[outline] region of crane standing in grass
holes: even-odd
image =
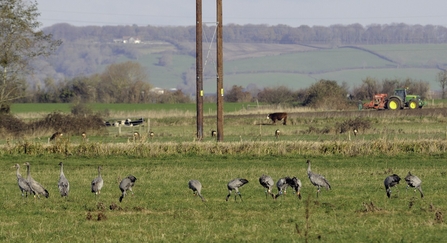
[[[242,197],[239,191],[239,188],[248,183],[248,180],[246,179],[241,178],[237,178],[232,180],[227,184],[228,191],[229,189],[229,193],[226,197],[226,201],[228,201],[229,197],[231,196],[231,192],[234,190],[236,192],[235,196],[235,202],[237,197],[236,196],[238,194],[242,202]]]
[[[419,190],[422,199],[424,197],[421,186],[422,181],[421,180],[421,179],[416,176],[411,174],[411,172],[408,172],[408,174],[405,178],[405,182],[406,181],[408,185],[407,186],[407,190],[409,186],[414,188]]]
[[[263,175],[259,178],[259,182],[266,190],[265,189],[266,199],[270,194],[274,199],[274,196],[272,192],[272,189],[274,185],[274,181],[273,181],[272,177],[271,177],[267,175]]]
[[[324,176],[312,172],[311,169],[311,165],[310,160],[307,160],[308,167],[307,169],[307,173],[311,183],[318,188],[317,191],[317,197],[318,197],[320,190],[321,187],[325,187],[327,190],[331,189],[331,187],[329,183]]]
[[[277,181],[276,185],[278,190],[278,194],[275,195],[274,198],[275,199],[284,194],[286,194],[287,187],[289,186],[287,182],[289,179],[290,181],[290,177],[284,177],[286,178],[281,178]]]
[[[61,162],[59,163],[60,167],[60,174],[58,184],[59,191],[62,197],[67,197],[69,192],[69,182],[67,178],[65,176],[63,170],[63,162]]]
[[[401,179],[397,174],[394,174],[387,177],[386,178],[384,182],[384,184],[388,198],[392,197],[391,196],[391,187],[393,187],[397,185]]]
[[[27,181],[30,186],[31,190],[36,197],[36,194],[39,199],[40,197],[40,195],[44,195],[47,199],[49,197],[49,193],[40,183],[36,181],[31,177],[30,170],[30,164],[31,163],[27,162],[25,164],[27,167]]]
[[[101,175],[101,171],[102,167],[100,166],[98,166],[98,175],[91,183],[91,192],[96,194],[95,195],[101,194],[100,193],[100,192],[103,186],[103,179]]]
[[[133,185],[134,187],[135,182],[137,179],[135,176],[131,175],[128,176],[122,180],[119,186],[120,190],[121,190],[122,194],[119,199],[120,202],[122,202],[122,200],[125,196],[126,195],[126,191],[129,190],[132,192],[132,196],[134,194],[132,190]]]
[[[274,197],[275,199],[282,195],[282,194],[286,194],[286,190],[288,186],[292,187],[295,191],[295,192],[299,199],[301,199],[301,195],[300,191],[302,186],[301,180],[295,177],[291,178],[290,177],[286,177],[278,180],[277,185],[278,190],[278,194]]]
[[[201,193],[202,186],[200,182],[197,180],[190,180],[188,183],[188,187],[193,191],[194,195],[198,195],[201,199],[204,203],[205,201],[205,200]]]
[[[20,190],[21,190],[22,198],[23,196],[27,197],[29,193],[31,196],[32,191],[30,186],[26,180],[26,179],[22,177],[19,170],[20,170],[20,165],[16,163],[14,167],[18,170],[16,171],[17,181],[18,185]]]
[[[300,193],[302,186],[301,180],[295,177],[291,178],[288,179],[290,180],[286,180],[287,184],[295,190],[295,192],[299,199],[301,199],[301,193]]]

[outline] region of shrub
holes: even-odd
[[[358,117],[354,119],[349,119],[339,124],[337,124],[337,127],[339,127],[340,133],[344,133],[350,130],[355,130],[353,129],[362,130],[366,130],[370,128],[371,128],[371,123],[369,120],[359,117]]]

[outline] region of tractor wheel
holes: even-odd
[[[391,99],[388,103],[388,108],[392,110],[400,109],[400,101],[397,99]]]
[[[409,107],[410,109],[414,109],[418,108],[418,105],[416,101],[412,100],[409,102]]]

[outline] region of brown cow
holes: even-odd
[[[283,125],[286,125],[287,119],[287,113],[285,112],[279,112],[275,113],[272,113],[267,116],[267,119],[271,119],[273,122],[273,124],[276,124],[276,120],[277,121],[283,120]]]

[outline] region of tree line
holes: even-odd
[[[137,62],[128,61],[123,63],[111,64],[101,73],[88,76],[80,76],[57,82],[50,78],[45,79],[45,87],[34,87],[25,91],[22,97],[15,102],[58,103],[178,103],[191,103],[196,101],[181,90],[165,90],[161,92],[153,90],[143,67]],[[258,88],[254,86],[245,87],[234,85],[225,91],[224,102],[260,102],[268,104],[291,106],[304,106],[321,109],[344,109],[357,104],[357,100],[371,100],[376,93],[386,93],[391,96],[396,88],[407,88],[409,93],[420,95],[424,98],[428,98],[430,89],[428,82],[408,78],[403,80],[397,79],[388,79],[380,80],[370,77],[363,79],[360,86],[351,88],[344,82],[340,84],[334,80],[320,80],[309,87],[297,90],[293,90],[285,86]],[[205,102],[216,102],[215,95],[205,96]],[[438,77],[446,83],[447,78],[446,72],[441,72]]]
[[[259,25],[250,24],[242,25],[233,24],[223,25],[223,41],[230,43],[261,43],[284,44],[305,44],[348,45],[389,44],[424,44],[447,43],[447,27],[436,25],[410,25],[403,23],[383,24],[373,24],[366,26],[356,23],[348,25],[314,26],[302,25],[298,27],[293,27],[281,24],[272,26],[263,24]],[[117,26],[91,26],[77,27],[65,23],[61,23],[42,29],[46,33],[51,34],[56,38],[68,42],[75,42],[81,40],[86,40],[91,42],[110,43],[114,39],[126,36],[138,37],[145,41],[164,41],[172,43],[181,49],[181,42],[195,42],[196,35],[195,26],[139,26],[135,25]],[[203,30],[204,35],[212,37],[216,26],[205,26]]]

